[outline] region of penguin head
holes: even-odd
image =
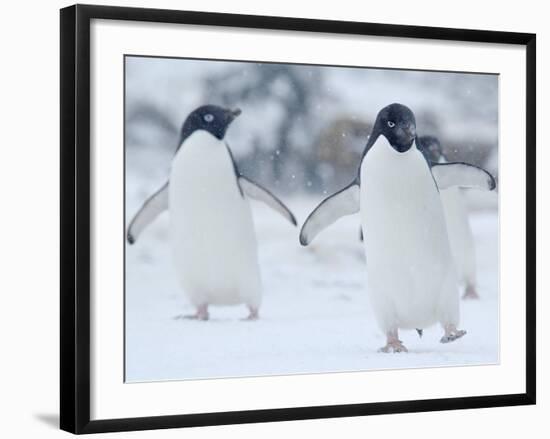
[[[197,130],[205,130],[220,140],[224,138],[227,130],[232,121],[242,113],[240,109],[231,110],[214,105],[204,105],[191,112],[185,121],[182,127],[180,141],[180,145],[189,136]]]
[[[414,113],[407,107],[398,103],[394,103],[385,107],[378,113],[373,130],[373,136],[384,135],[392,147],[397,151],[401,153],[408,151],[414,142],[416,135],[416,123]]]
[[[423,154],[429,163],[438,163],[445,158],[441,144],[438,138],[433,136],[422,136],[417,138],[417,147]]]

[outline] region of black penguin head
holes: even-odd
[[[445,158],[442,148],[438,138],[433,136],[422,136],[417,138],[417,145],[418,149],[422,152],[426,159],[431,163],[439,163],[441,158]]]
[[[197,130],[205,130],[220,140],[224,139],[228,127],[235,118],[241,113],[240,109],[232,110],[213,105],[205,105],[198,108],[189,114],[182,127],[180,141],[180,145],[189,136]]]
[[[385,107],[378,113],[373,130],[373,136],[377,137],[380,135],[384,135],[395,150],[402,153],[408,151],[412,145],[416,137],[416,123],[414,113],[407,107],[398,103],[394,103]]]

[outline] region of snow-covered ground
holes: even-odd
[[[208,322],[177,319],[179,315],[194,313],[176,280],[168,240],[168,217],[165,213],[143,234],[135,245],[126,247],[126,378],[128,382],[366,370],[373,369],[472,365],[498,362],[498,217],[495,209],[473,211],[471,217],[477,252],[480,301],[461,302],[462,326],[469,333],[463,338],[447,345],[439,343],[441,329],[435,326],[426,329],[421,340],[414,331],[401,331],[401,338],[409,350],[409,354],[383,354],[376,351],[385,341],[372,316],[366,289],[366,272],[362,245],[358,239],[359,218],[355,216],[344,218],[325,231],[306,249],[298,243],[298,228],[294,228],[267,207],[252,201],[258,239],[264,298],[260,320],[252,322],[239,320],[247,315],[246,307],[211,307]],[[294,212],[300,225],[321,197],[286,197],[285,201]],[[128,184],[127,221],[148,194],[143,185]]]

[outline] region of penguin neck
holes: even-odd
[[[198,166],[208,170],[216,160],[229,160],[226,146],[223,140],[221,140],[204,130],[196,130],[183,142],[176,152],[172,161],[172,169],[183,167],[188,168],[189,166],[193,167]]]
[[[394,149],[384,136],[384,142],[377,142],[373,147],[371,153],[379,157],[383,157],[393,163],[399,164],[400,163],[410,162],[411,160],[415,160],[417,153],[422,155],[416,148],[414,144],[407,150],[403,152],[400,152]]]
[[[403,152],[399,152],[392,147],[387,138],[379,128],[375,126],[372,132],[369,137],[366,145],[363,151],[362,160],[368,152],[375,144],[379,143],[380,138],[383,138],[391,147],[396,153],[401,154],[405,154],[413,149],[417,149],[416,140],[414,140],[409,149]]]
[[[383,134],[379,134],[375,137],[370,137],[364,152],[361,162],[363,162],[368,155],[386,156],[394,160],[403,161],[412,157],[419,153],[421,154],[416,145],[415,140],[409,149],[403,152],[396,151]]]
[[[223,138],[221,139],[206,130],[199,129],[193,131],[185,136],[179,143],[175,153],[175,157],[183,150],[192,146],[199,145],[205,145],[206,149],[214,147],[215,148],[219,146],[224,146],[225,142]]]
[[[221,137],[207,130],[200,128],[188,127],[184,126],[183,130],[182,130],[176,153],[190,137],[192,137],[197,134],[207,134],[219,142],[223,142],[224,136],[220,134]]]
[[[419,181],[429,181],[425,184],[433,184],[433,179],[428,164],[423,155],[414,145],[406,151],[401,153],[395,150],[382,135],[380,139],[372,146],[361,165],[359,176],[362,191],[369,191],[369,188],[377,187],[378,188],[382,187],[389,193],[400,194],[413,189]]]

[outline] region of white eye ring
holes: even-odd
[[[211,114],[207,114],[203,116],[203,119],[207,122],[209,123],[213,121],[214,120],[214,116]]]
[[[387,125],[391,128],[393,128],[395,125],[395,123],[391,121],[387,121]]]

